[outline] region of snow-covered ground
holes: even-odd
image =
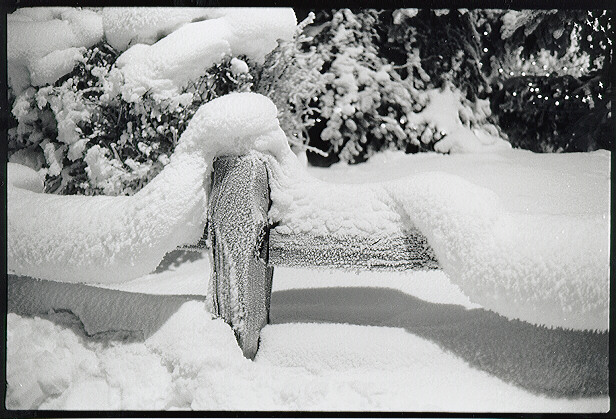
[[[259,352],[254,362],[244,359],[229,327],[219,320],[212,319],[203,300],[210,272],[209,258],[193,256],[182,262],[162,265],[155,273],[122,284],[107,284],[106,288],[159,295],[149,306],[136,304],[128,311],[132,321],[148,323],[158,303],[162,308],[170,295],[193,295],[144,340],[86,336],[81,325],[64,312],[30,319],[13,313],[8,315],[7,408],[92,409],[158,409],[339,410],[605,412],[610,408],[606,393],[607,371],[607,334],[548,329],[501,317],[470,302],[442,271],[386,272],[355,272],[275,268],[271,309],[271,323],[263,329]],[[512,150],[495,153],[453,155],[382,153],[366,164],[307,170],[315,177],[339,183],[363,183],[395,179],[419,172],[445,171],[495,192],[508,212],[534,214],[609,217],[610,152],[601,151],[592,153],[538,155],[523,151]]]

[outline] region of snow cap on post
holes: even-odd
[[[283,152],[289,149],[286,137],[279,125],[277,117],[277,108],[271,100],[260,94],[244,92],[245,93],[233,93],[220,97],[202,105],[191,120],[186,130],[181,137],[176,152],[195,150],[201,150],[211,157],[227,155],[239,155],[246,154],[253,150],[269,153],[277,157]]]

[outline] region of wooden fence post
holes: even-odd
[[[273,271],[273,267],[268,265],[268,211],[270,203],[268,179],[265,165],[254,156],[229,156],[216,159],[213,166],[212,187],[208,212],[208,231],[212,247],[214,271],[211,287],[214,312],[231,325],[244,356],[253,360],[257,352],[260,331],[268,321]]]

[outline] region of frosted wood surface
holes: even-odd
[[[214,266],[214,274],[212,278],[213,303],[214,311],[232,326],[244,355],[248,358],[253,359],[257,350],[260,330],[267,324],[268,318],[273,268],[267,266],[267,246],[263,244],[267,226],[267,213],[269,205],[269,190],[266,170],[263,163],[250,155],[241,157],[225,157],[217,159],[214,163],[213,181],[208,214],[208,229],[211,237]]]
[[[438,269],[439,265],[432,249],[423,235],[417,230],[409,231],[405,236],[390,237],[379,239],[350,236],[345,237],[327,236],[316,236],[308,234],[281,234],[273,230],[270,234],[269,250],[270,254],[269,262],[274,265],[281,266],[314,267],[325,267],[349,269],[384,270],[403,270]]]

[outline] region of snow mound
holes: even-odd
[[[91,46],[102,40],[104,33],[102,19],[100,15],[92,11],[72,8],[34,8],[32,9],[19,9],[9,16],[7,20],[7,55],[9,86],[18,94],[30,85],[29,75],[33,77],[32,84],[37,85],[53,82],[63,75],[60,71],[70,72],[76,62],[74,48]],[[45,58],[48,54],[56,52],[52,56]]]
[[[287,147],[286,138],[278,124],[275,105],[265,97],[251,93],[236,93],[208,102],[198,110],[181,137],[170,162],[160,174],[135,195],[118,197],[102,196],[62,196],[40,193],[40,181],[35,171],[24,166],[8,163],[8,202],[7,217],[8,269],[16,274],[65,282],[111,283],[127,281],[149,273],[155,269],[165,254],[180,245],[196,242],[203,234],[207,202],[206,189],[213,159],[220,155],[246,153],[253,149],[274,154]]]
[[[148,7],[147,7],[105,7],[102,12],[102,16],[106,40],[116,51],[125,51],[129,45],[138,43],[153,44],[161,38],[169,34],[184,24],[211,16],[214,10],[207,8]]]
[[[257,62],[262,62],[266,54],[276,47],[278,39],[292,39],[297,22],[293,9],[233,8],[225,11],[222,17],[186,24],[152,45],[139,44],[130,48],[119,57],[115,65],[122,75],[119,88],[124,99],[128,101],[135,101],[147,91],[156,99],[166,99],[178,96],[182,87],[201,76],[204,69],[218,62],[226,55],[244,55]]]

